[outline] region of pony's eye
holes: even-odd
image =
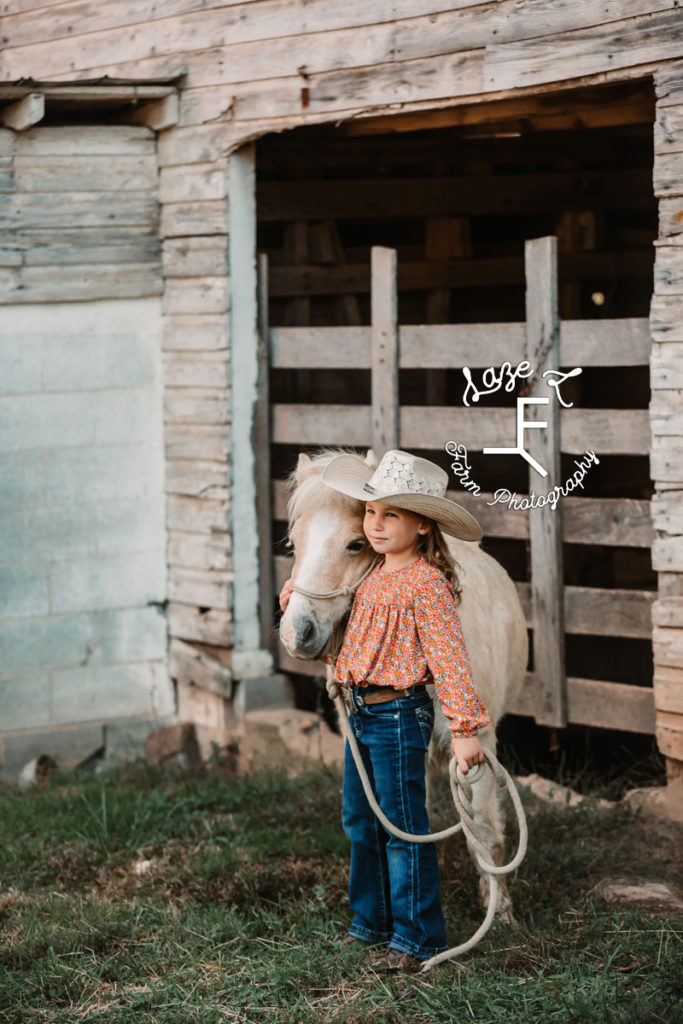
[[[346,550],[353,553],[358,553],[363,549],[364,545],[364,540],[358,539],[353,541],[348,544]]]

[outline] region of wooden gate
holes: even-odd
[[[372,446],[378,455],[393,446],[416,451],[443,447],[448,440],[464,445],[469,452],[513,443],[516,412],[510,407],[480,406],[457,406],[399,406],[398,377],[399,369],[429,369],[437,372],[467,366],[474,372],[526,360],[535,370],[524,391],[530,397],[549,396],[543,371],[564,368],[647,366],[651,352],[647,319],[559,320],[557,309],[557,248],[554,236],[526,242],[526,323],[457,324],[397,326],[396,251],[379,247],[372,250],[372,326],[322,327],[279,327],[268,330],[270,367],[297,369],[363,368],[371,370],[371,405],[272,404],[271,409],[271,442],[306,447],[321,445]],[[477,516],[487,537],[524,539],[528,542],[531,583],[516,583],[529,628],[533,630],[533,669],[513,712],[533,716],[539,723],[559,727],[572,723],[653,734],[654,708],[652,686],[565,676],[564,634],[651,639],[651,607],[656,591],[563,585],[562,544],[650,548],[653,538],[649,501],[629,498],[562,496],[555,509],[512,510],[505,504],[490,504],[492,493],[471,494],[456,485],[448,494]],[[527,408],[526,419],[545,419],[548,427],[526,432],[527,452],[550,471],[545,479],[530,469],[530,487],[538,498],[560,482],[560,452],[579,457],[589,448],[600,455],[648,455],[650,447],[648,409],[564,408],[552,398],[549,404]],[[281,669],[309,675],[324,675],[324,665],[292,660],[280,646],[278,659]],[[273,482],[274,519],[286,519],[285,484]],[[278,589],[290,573],[290,559],[276,554],[273,578]]]

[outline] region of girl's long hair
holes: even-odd
[[[447,545],[446,541],[438,523],[425,517],[420,517],[431,524],[431,528],[428,533],[420,536],[418,540],[418,551],[429,564],[441,571],[453,589],[456,600],[459,601],[461,597],[461,588],[457,571],[457,564]]]

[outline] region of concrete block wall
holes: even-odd
[[[161,353],[161,301],[155,297],[76,303],[3,306],[0,342],[0,709],[0,749],[6,778],[11,778],[33,757],[47,752],[64,768],[85,759],[102,745],[106,723],[166,721],[174,712],[174,697],[167,666],[167,589]]]

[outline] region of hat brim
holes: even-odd
[[[375,470],[354,456],[344,454],[335,457],[323,471],[321,479],[328,486],[358,500],[365,502],[374,500],[411,511],[436,521],[444,532],[456,538],[469,541],[477,541],[482,538],[483,532],[477,520],[465,509],[451,499],[412,492],[382,493],[370,494],[365,487]]]

